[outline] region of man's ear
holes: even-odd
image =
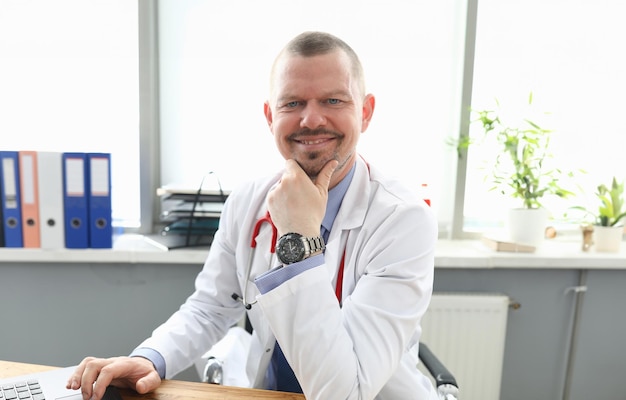
[[[272,111],[268,101],[267,100],[264,104],[264,114],[269,127],[272,128],[273,118]]]
[[[375,97],[371,94],[367,94],[363,102],[362,117],[362,125],[361,132],[365,132],[368,127],[374,112],[375,106]]]

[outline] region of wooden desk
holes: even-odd
[[[164,380],[156,391],[143,395],[139,395],[133,391],[120,389],[120,393],[125,400],[176,400],[180,399],[227,400],[246,400],[250,399],[281,400],[305,400],[304,396],[300,394],[288,393],[254,389],[240,388],[214,385],[203,383],[172,380]],[[0,361],[0,378],[4,378],[54,369],[54,367],[5,361]]]

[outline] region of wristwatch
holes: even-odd
[[[324,250],[325,246],[323,238],[319,236],[315,237],[305,237],[297,233],[287,233],[279,238],[276,247],[276,255],[281,262],[286,265],[301,261],[307,258],[312,254]]]

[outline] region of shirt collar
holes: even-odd
[[[321,225],[329,232],[331,229],[340,207],[343,199],[354,175],[356,167],[356,162],[347,175],[333,188],[329,191],[326,212]]]

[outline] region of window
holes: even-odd
[[[158,1],[158,23],[144,15],[158,30],[158,68],[154,67],[155,80],[150,82],[152,106],[141,110],[155,126],[142,134],[142,152],[146,144],[160,154],[151,153],[139,168],[139,72],[138,13],[149,9],[129,0],[3,0],[0,4],[0,92],[2,150],[104,151],[112,153],[113,215],[116,226],[138,227],[141,211],[152,214],[154,187],[140,187],[139,179],[154,185],[174,183],[196,186],[207,172],[214,171],[228,190],[247,178],[279,169],[283,161],[275,149],[262,113],[271,62],[284,43],[302,30],[327,30],[345,39],[358,51],[366,70],[368,90],[377,96],[377,108],[371,125],[358,147],[366,158],[418,191],[422,183],[428,183],[441,228],[447,229],[458,200],[464,202],[462,230],[469,233],[504,225],[503,213],[493,213],[509,200],[488,189],[479,152],[470,150],[463,191],[455,194],[456,157],[444,142],[468,122],[461,120],[461,88],[471,87],[471,106],[476,109],[493,107],[496,97],[503,107],[518,108],[533,91],[535,108],[550,113],[543,125],[554,130],[552,153],[563,170],[587,170],[576,181],[583,192],[575,200],[547,202],[557,223],[569,206],[592,203],[595,186],[613,178],[626,179],[624,160],[626,136],[619,117],[626,106],[626,61],[621,55],[626,28],[619,18],[626,13],[626,5],[610,0],[579,2],[530,0],[525,2],[469,1],[469,6],[477,8],[475,51],[472,77],[463,82],[466,2],[371,1],[321,1],[309,10],[294,2],[272,0],[272,6],[252,0],[220,1],[182,0],[176,2]]]
[[[626,38],[626,26],[623,22],[626,6],[621,2],[608,0],[598,1],[550,1],[532,0],[521,2],[490,0],[479,0],[478,5],[472,108],[485,109],[495,107],[496,97],[503,109],[508,108],[514,113],[524,106],[530,91],[534,94],[533,109],[550,113],[543,120],[543,127],[554,130],[551,146],[555,164],[567,171],[584,170],[588,173],[577,175],[578,198],[565,200],[555,199],[546,204],[557,223],[573,222],[562,218],[572,205],[593,205],[595,188],[600,183],[610,184],[611,178],[626,179],[626,131],[623,124],[623,111],[626,107],[626,60],[622,54]],[[472,156],[470,147],[466,179],[464,226],[467,231],[502,225],[505,212],[495,212],[513,204],[496,192],[489,192],[489,184],[482,182],[485,174],[480,168],[484,158]]]
[[[325,30],[346,40],[360,56],[365,69],[368,91],[376,95],[377,105],[372,123],[361,139],[359,150],[366,159],[400,178],[417,191],[422,183],[430,184],[432,203],[442,222],[450,219],[454,198],[443,194],[452,190],[455,159],[445,144],[445,138],[456,132],[459,124],[460,96],[465,18],[465,10],[458,2],[372,1],[319,1],[309,8],[298,2],[273,0],[269,3],[252,0],[222,1],[159,1],[159,33],[161,129],[161,183],[181,183],[196,187],[208,171],[216,172],[225,188],[231,189],[243,180],[266,173],[272,173],[282,167],[284,161],[276,150],[264,117],[262,106],[268,92],[269,70],[276,54],[289,39],[304,30]]]
[[[138,9],[136,1],[120,0],[27,0],[2,0],[0,5],[0,108],[2,115],[0,119],[1,147],[6,150],[69,151],[111,152],[113,214],[114,224],[118,226],[137,226],[139,222],[139,108],[138,63]]]

